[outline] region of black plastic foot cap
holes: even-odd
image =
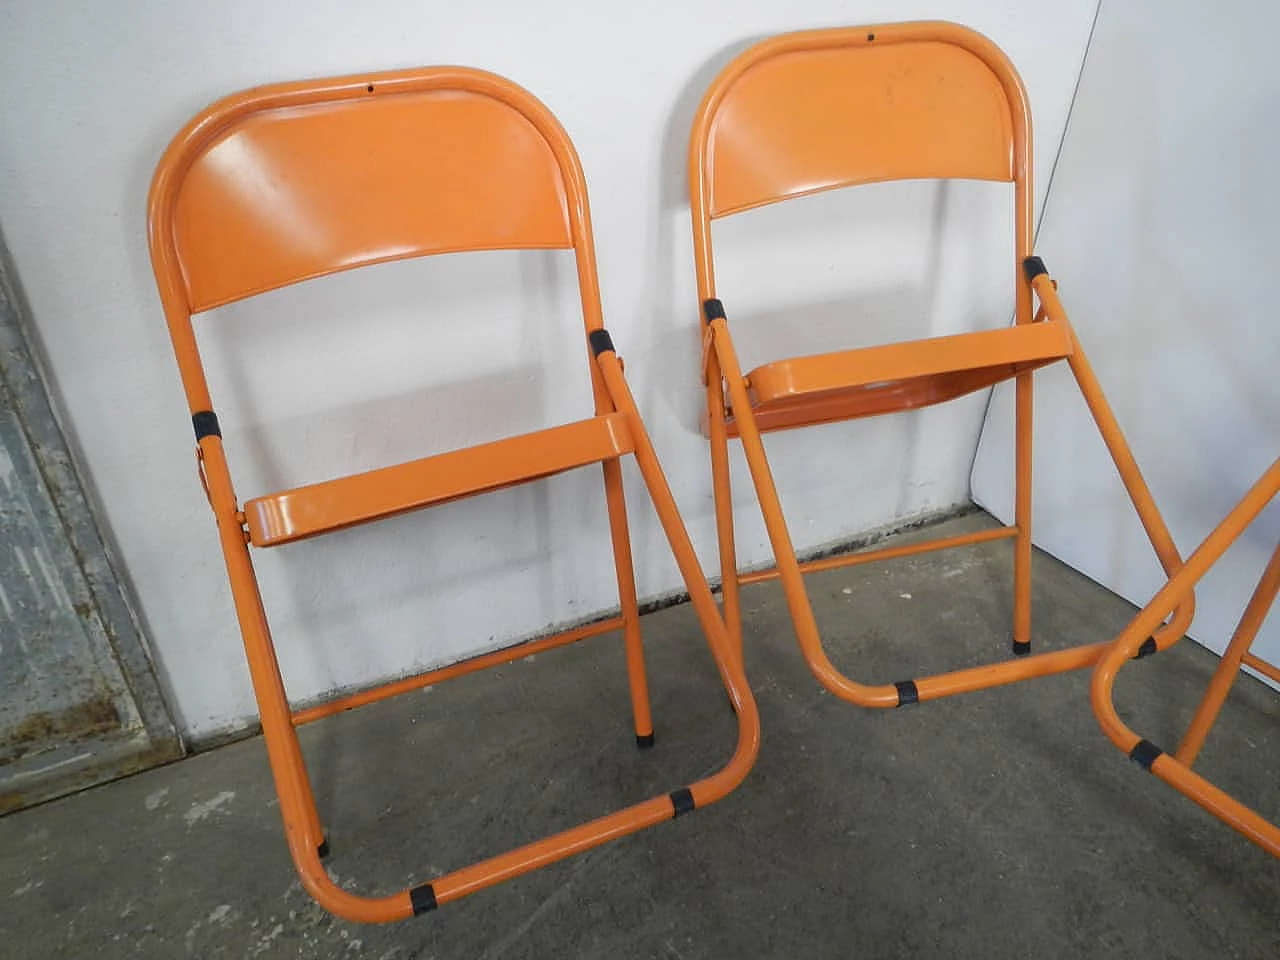
[[[1163,754],[1162,750],[1148,740],[1142,739],[1134,747],[1129,754],[1129,758],[1149,772],[1154,762]]]
[[[323,860],[329,856],[330,852],[330,846],[327,836],[317,848],[317,853],[320,859]]]
[[[645,735],[636,734],[636,747],[642,750],[652,749],[656,741],[653,732]]]
[[[919,694],[917,686],[913,680],[898,681],[894,685],[897,690],[899,707],[919,703]]]
[[[598,357],[601,353],[608,352],[616,352],[614,345],[609,334],[604,328],[589,332],[588,337],[589,343],[594,355]]]
[[[695,802],[691,792],[688,788],[682,788],[669,794],[673,807],[673,818],[681,816],[687,813],[692,812],[695,808]]]
[[[1014,640],[1012,643],[1012,651],[1014,656],[1020,657],[1029,655],[1031,651],[1031,641],[1022,641]]]
[[[410,890],[410,899],[414,916],[437,909],[437,902],[432,885],[428,883],[421,885]]]
[[[1148,637],[1139,647],[1134,656],[1134,659],[1140,659],[1160,651],[1154,637]]]

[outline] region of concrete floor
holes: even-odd
[[[719,804],[401,924],[369,928],[335,920],[312,903],[296,881],[286,853],[262,744],[256,738],[0,820],[0,955],[17,958],[252,957],[489,958],[1207,957],[1280,957],[1280,864],[1125,759],[1100,733],[1087,706],[1087,672],[891,711],[860,711],[821,691],[803,665],[776,585],[746,591],[748,667],[765,731],[759,762],[744,785]],[[621,643],[604,637],[306,727],[302,736],[333,847],[330,868],[341,883],[365,891],[389,892],[652,793],[668,791],[717,766],[731,749],[734,723],[687,605],[645,617],[658,747],[642,754],[633,749]],[[1000,543],[811,577],[811,594],[834,661],[866,681],[889,681],[1002,657],[1008,646],[1010,548]],[[1240,681],[1197,768],[1274,818],[1280,814],[1280,699],[1252,679]],[[1189,642],[1127,668],[1119,686],[1122,711],[1144,735],[1173,746],[1216,659]],[[1043,555],[1034,574],[1040,648],[1111,638],[1132,614],[1130,605]],[[945,524],[948,533],[991,522],[974,514]]]

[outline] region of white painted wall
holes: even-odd
[[[787,29],[927,17],[949,18],[980,28],[1006,49],[1023,74],[1035,105],[1041,185],[1058,144],[1095,8],[1093,1],[968,0],[964,2],[685,2],[680,4],[347,2],[182,4],[153,1],[120,5],[61,2],[4,5],[0,19],[0,215],[71,430],[135,588],[163,676],[185,731],[198,737],[236,726],[255,712],[210,516],[193,474],[192,437],[146,256],[143,207],[151,170],[168,139],[195,112],[222,94],[264,82],[427,63],[466,63],[509,75],[547,101],[579,145],[591,189],[607,318],[707,569],[715,567],[706,444],[699,434],[698,339],[684,173],[687,128],[703,87],[746,41]],[[580,328],[564,256],[492,254],[386,266],[282,291],[206,318],[199,325],[241,497],[580,416],[587,410]],[[596,472],[582,473],[261,555],[260,568],[291,693],[300,699],[456,658],[616,604]],[[1007,249],[976,255],[977,242],[1002,234],[1009,203],[990,186],[896,185],[759,212],[729,223],[721,236],[722,285],[748,358],[760,358],[787,333],[802,350],[821,350],[850,319],[863,334],[960,330],[1010,312]],[[776,437],[780,479],[799,544],[809,547],[965,500],[982,400],[922,415]],[[632,497],[640,593],[650,597],[678,589],[678,578],[647,507]],[[742,561],[759,564],[769,556],[744,471],[739,471]],[[789,302],[808,309],[783,321],[771,314]]]
[[[1280,273],[1280,204],[1272,181],[1280,138],[1280,76],[1274,68],[1273,40],[1280,28],[1280,7],[1263,0],[1237,0],[1215,5],[1211,18],[1193,1],[1103,0],[1037,245],[1059,283],[1065,304],[1181,550],[1188,553],[1217,524],[1280,451],[1280,329],[1266,285]],[[1053,370],[1038,379],[1033,536],[1040,546],[1138,604],[1147,601],[1164,581],[1096,432],[1065,370]],[[1280,535],[1280,509],[1274,504],[1203,582],[1191,636],[1220,653]],[[1012,470],[1012,391],[1000,388],[994,398],[973,473],[974,499],[1004,519],[1013,514],[1007,480]],[[1258,640],[1257,653],[1280,662],[1280,623],[1273,618]]]

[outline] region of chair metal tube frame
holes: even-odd
[[[740,54],[712,82],[694,119],[689,151],[689,178],[697,287],[705,322],[703,364],[724,615],[736,649],[742,651],[741,585],[779,577],[803,656],[819,682],[837,696],[865,707],[893,707],[1094,665],[1110,645],[1103,642],[1031,656],[1031,568],[1032,368],[1066,359],[1165,573],[1175,573],[1182,561],[1042,264],[1032,253],[1031,121],[1025,90],[1012,64],[994,44],[976,32],[951,23],[923,22],[807,31],[768,38]],[[830,388],[785,407],[754,402],[752,374],[743,374],[731,339],[726,311],[716,293],[711,220],[796,196],[874,181],[950,175],[1012,181],[1015,195],[1015,325],[1048,323],[1064,331],[1066,347],[1030,365],[999,370],[982,381],[952,379],[933,391],[923,376],[918,387],[879,384],[883,399],[852,397],[844,409],[836,408]],[[801,563],[797,560],[762,438],[765,431],[923,406],[1011,377],[1016,380],[1015,521],[1012,528]],[[1014,539],[1013,659],[983,667],[879,685],[865,685],[840,674],[826,656],[801,574],[985,541],[1004,536]],[[984,118],[1005,146],[966,142],[955,147],[911,139],[892,124],[840,135],[837,119],[820,114],[825,97],[848,118],[861,108],[878,123],[894,109],[894,97],[868,82],[864,91],[851,90],[851,71],[838,91],[804,86],[803,63],[811,57],[816,83],[830,83],[838,55],[889,55],[890,50],[918,45],[917,75],[941,49],[960,52],[945,62],[973,72],[969,91],[988,83],[988,100],[1006,111],[1000,123]],[[728,441],[733,432],[739,436],[775,558],[773,569],[740,574],[735,552]],[[1154,625],[1146,652],[1165,648],[1181,637],[1193,617],[1193,596],[1181,597],[1168,623]],[[785,361],[820,373],[811,380],[825,386],[870,350]],[[803,142],[790,143],[766,122],[794,126]],[[970,352],[981,335],[946,338]],[[955,368],[973,367],[976,357],[966,356]],[[938,357],[938,342],[919,341]],[[1041,305],[1033,317],[1033,291]],[[860,389],[871,373],[850,386]]]
[[[1114,686],[1119,670],[1140,646],[1147,631],[1160,622],[1182,601],[1280,490],[1280,459],[1275,461],[1163,587],[1115,639],[1095,665],[1091,685],[1091,701],[1096,718],[1108,738],[1131,759],[1274,856],[1280,857],[1280,828],[1190,769],[1243,661],[1262,666],[1267,675],[1276,680],[1275,668],[1247,651],[1280,589],[1280,544],[1264,570],[1179,748],[1170,755],[1132,730],[1119,716],[1114,703]]]
[[[721,799],[745,778],[758,753],[760,730],[757,708],[603,323],[585,182],[573,143],[548,109],[527,92],[499,76],[468,68],[440,67],[272,85],[233,95],[210,106],[175,137],[158,165],[149,200],[148,226],[153,268],[196,433],[199,474],[215,517],[291,856],[306,890],[327,910],[353,921],[380,922],[402,919]],[[284,285],[369,263],[449,251],[530,247],[572,248],[575,255],[597,421],[624,423],[615,447],[559,442],[560,461],[538,467],[539,477],[597,460],[602,466],[621,606],[620,616],[295,712],[289,702],[249,550],[533,479],[516,470],[503,481],[493,462],[504,455],[503,441],[448,455],[486,482],[462,492],[453,471],[433,488],[428,472],[407,464],[344,486],[343,479],[305,489],[310,513],[305,529],[290,529],[287,509],[274,512],[281,528],[255,541],[236,495],[196,341],[191,314]],[[361,896],[336,885],[321,863],[327,845],[295,727],[415,688],[620,627],[623,633],[638,746],[652,745],[652,727],[619,457],[634,454],[737,718],[736,748],[722,770],[683,787],[387,896]],[[330,229],[331,250],[310,242],[276,248],[260,237],[270,206],[260,194],[241,211],[218,177],[236,175],[233,167],[204,164],[209,153],[244,133],[258,163],[271,172],[302,164],[287,182],[293,203],[308,202]],[[433,110],[448,131],[501,135],[480,146],[497,147],[495,193],[461,205],[447,189],[423,223],[405,213],[415,187],[439,169],[484,177],[484,164],[457,165],[471,143],[432,144],[436,130],[421,131],[422,110]],[[359,189],[343,189],[351,171],[329,161],[322,148],[347,149],[357,125],[366,142],[373,123],[387,150],[356,149],[351,163],[391,163],[387,176],[355,176]],[[390,241],[378,234],[388,223],[402,233]],[[517,168],[521,158],[531,161],[532,174]],[[341,231],[346,219],[354,223],[350,237]],[[267,505],[287,504],[287,497],[275,497]]]

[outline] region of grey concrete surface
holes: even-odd
[[[368,928],[329,917],[302,892],[287,857],[262,743],[254,738],[0,820],[0,955],[15,958],[565,958],[1280,957],[1280,864],[1138,768],[1105,741],[1088,708],[1086,672],[890,711],[858,710],[819,690],[800,658],[777,586],[764,584],[746,591],[748,668],[763,718],[760,762],[742,787],[719,804],[397,925]],[[667,792],[721,763],[732,747],[734,725],[690,609],[680,605],[645,617],[658,747],[642,754],[633,747],[621,642],[604,637],[312,725],[303,738],[332,845],[331,873],[351,889],[386,893],[656,792]],[[810,590],[834,661],[862,680],[881,682],[1004,657],[1009,639],[1011,554],[1007,542],[813,576]],[[1253,680],[1241,680],[1206,748],[1199,769],[1273,817],[1280,816],[1280,698]],[[1122,712],[1145,736],[1173,746],[1216,660],[1189,642],[1126,668],[1118,688]],[[1131,606],[1049,558],[1036,557],[1036,638],[1041,650],[1112,637],[1132,614]],[[975,515],[947,522],[949,532],[992,521]]]

